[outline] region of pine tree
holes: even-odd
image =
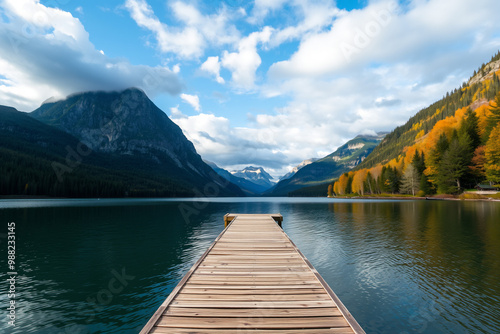
[[[417,150],[414,155],[412,162],[413,167],[415,168],[419,176],[423,173],[426,168],[425,164],[424,153],[420,154],[418,150]]]
[[[438,170],[444,153],[448,150],[449,144],[448,140],[445,134],[446,133],[442,133],[433,149],[430,151],[428,159],[428,167],[426,172],[429,177],[429,181],[436,185],[437,185],[438,181],[438,176],[439,172]]]
[[[429,182],[428,177],[424,174],[422,174],[420,180],[419,188],[421,192],[425,195],[434,194],[431,183]]]
[[[345,193],[348,194],[349,194],[353,193],[352,188],[353,179],[352,175],[349,175],[347,180],[347,184],[345,189]]]
[[[486,127],[483,138],[483,142],[485,143],[489,140],[490,136],[490,134],[495,127],[499,124],[500,124],[500,91],[496,96],[494,102],[490,103],[490,109],[489,107],[490,114],[488,117]]]
[[[486,175],[488,180],[493,183],[500,184],[500,123],[491,132],[490,137],[486,145],[485,152],[486,163],[485,164]]]
[[[459,135],[467,134],[471,140],[472,150],[475,150],[481,143],[481,139],[479,133],[478,118],[475,112],[471,108],[467,108],[466,112],[462,121],[460,125],[459,132],[458,130]]]
[[[439,165],[438,184],[440,192],[447,193],[456,193],[460,192],[462,186],[461,182],[463,177],[469,169],[471,159],[471,155],[470,151],[471,141],[466,133],[459,137],[454,133],[453,139],[447,151],[443,155],[442,159]]]

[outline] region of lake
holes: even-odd
[[[227,213],[280,213],[284,216],[283,229],[325,279],[367,333],[500,333],[500,202],[353,200],[318,198],[216,198],[211,199],[128,199],[0,200],[1,289],[0,298],[2,313],[0,327],[11,333],[54,333],[58,334],[111,333],[138,333],[184,275],[224,228],[223,215]],[[7,222],[15,222],[16,250],[16,328],[8,326],[7,241]]]

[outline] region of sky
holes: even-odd
[[[77,92],[100,90],[116,90],[139,87],[181,128],[203,158],[229,170],[239,169],[250,165],[263,167],[276,179],[305,159],[324,157],[356,135],[390,131],[467,80],[478,67],[500,49],[500,0],[340,0],[336,1],[318,0],[191,0],[116,0],[108,1],[86,0],[0,0],[0,103],[28,112],[34,110],[50,97],[60,98]]]

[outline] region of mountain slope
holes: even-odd
[[[284,175],[278,180],[281,181],[282,181],[290,178],[297,173],[297,171],[306,166],[318,160],[317,158],[312,158],[303,161],[292,169],[291,171]]]
[[[362,163],[348,173],[342,175],[332,188],[337,195],[354,194],[400,193],[426,195],[441,194],[459,194],[465,190],[486,182],[493,184],[500,181],[500,147],[496,141],[500,130],[500,51],[487,64],[483,64],[471,77],[467,83],[447,94],[440,100],[420,111],[403,125],[398,127],[385,138]]]
[[[92,152],[82,145],[78,139],[62,131],[33,119],[27,114],[8,107],[0,106],[0,195],[27,195],[69,197],[121,197],[126,195],[131,196],[150,196],[152,188],[158,196],[190,196],[193,191],[168,178],[158,178],[154,180],[148,175],[141,173],[128,173],[113,169],[122,162],[98,152]]]
[[[474,74],[467,83],[447,94],[442,99],[423,109],[412,117],[403,125],[398,127],[388,134],[385,138],[362,163],[355,168],[355,170],[374,167],[378,164],[385,164],[401,155],[406,147],[413,145],[416,141],[420,140],[433,129],[436,123],[449,117],[454,116],[457,110],[469,106],[474,110],[481,106],[486,104],[493,99],[500,88],[500,81],[497,79],[500,74],[500,52],[487,64],[483,64]]]
[[[84,182],[87,177],[88,168],[93,167],[104,169],[107,175],[116,175],[126,190],[117,196],[190,196],[201,193],[205,195],[241,196],[243,192],[236,186],[219,177],[210,167],[203,162],[191,143],[184,136],[181,129],[150,101],[142,91],[135,89],[129,89],[119,92],[94,92],[75,94],[62,101],[47,103],[28,115],[18,116],[17,128],[22,130],[9,133],[9,143],[17,147],[14,153],[24,153],[23,148],[15,142],[22,143],[26,139],[21,135],[26,127],[31,131],[37,129],[29,124],[30,120],[45,123],[42,127],[44,138],[50,138],[53,133],[62,139],[48,142],[38,141],[30,148],[35,156],[42,154],[44,148],[55,154],[54,161],[65,160],[67,148],[73,152],[74,159],[78,162],[74,168],[65,168],[68,164],[59,164],[59,172],[75,178],[74,172],[81,171],[79,182]],[[218,190],[205,194],[204,189],[208,185],[213,185]],[[78,196],[78,190],[71,190],[72,196]],[[65,133],[67,137],[61,137],[61,133]]]
[[[361,163],[379,143],[386,134],[382,133],[377,136],[360,135],[349,141],[340,147],[334,152],[327,156],[303,167],[294,175],[290,178],[281,181],[266,193],[266,195],[275,196],[286,196],[291,192],[301,188],[330,182],[337,177]]]

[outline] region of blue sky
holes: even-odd
[[[49,97],[62,97],[78,91],[123,89],[130,86],[140,87],[184,131],[202,157],[228,169],[235,169],[250,165],[264,166],[273,176],[280,176],[305,159],[325,156],[358,134],[389,131],[466,80],[480,64],[487,61],[500,47],[500,2],[496,0],[372,0],[336,1],[318,0],[223,0],[162,1],[142,0],[85,1],[67,0],[0,0],[0,103],[26,111],[33,110]]]

